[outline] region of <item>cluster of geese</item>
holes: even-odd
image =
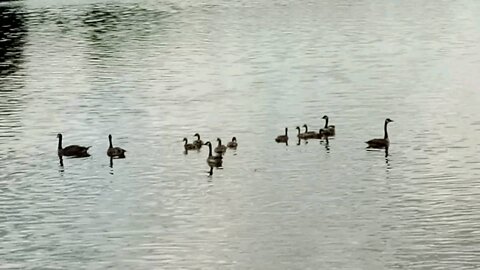
[[[305,123],[302,128],[305,128],[305,132],[301,133],[301,130],[299,126],[296,127],[298,139],[326,139],[328,144],[328,137],[335,136],[335,125],[329,125],[329,119],[327,115],[325,115],[321,118],[325,120],[325,126],[322,128],[320,128],[318,133],[314,131],[308,131],[308,127]],[[386,149],[388,150],[390,142],[389,140],[387,128],[387,124],[394,121],[386,117],[384,124],[384,138],[377,138],[364,142],[368,145],[367,148]],[[279,135],[274,139],[278,143],[284,143],[288,144],[289,137],[288,136],[288,127],[285,127],[285,135]]]
[[[185,152],[186,153],[190,150],[199,150],[203,145],[207,145],[209,148],[209,153],[207,158],[207,162],[210,167],[220,167],[223,162],[223,156],[227,149],[227,148],[236,149],[238,145],[236,137],[233,137],[232,139],[226,146],[222,144],[221,138],[217,138],[218,145],[212,150],[212,145],[210,141],[206,141],[205,143],[201,140],[200,135],[197,133],[193,136],[197,138],[192,143],[188,143],[188,139],[186,138],[183,139]],[[212,153],[215,152],[215,155]]]
[[[222,166],[223,156],[227,149],[227,148],[236,149],[238,145],[236,137],[233,137],[231,141],[225,146],[222,142],[220,138],[217,138],[218,145],[212,150],[212,145],[210,141],[203,142],[200,138],[200,135],[197,133],[193,136],[197,138],[192,143],[188,143],[188,138],[183,138],[185,153],[186,153],[190,150],[199,150],[203,145],[207,145],[209,148],[209,153],[207,159],[207,164],[211,167],[218,167]],[[304,123],[305,132],[302,133],[299,126],[296,127],[298,139],[324,139],[328,142],[328,137],[335,136],[335,125],[329,125],[329,119],[327,115],[325,115],[321,118],[325,120],[325,126],[319,129],[318,133],[314,131],[308,131],[308,126]],[[91,155],[87,151],[91,146],[86,147],[77,145],[70,145],[64,148],[62,146],[62,133],[57,135],[58,141],[58,157],[59,155],[61,165],[63,166],[63,156],[74,157],[87,157]],[[387,128],[387,124],[394,121],[386,117],[384,124],[384,138],[377,138],[365,142],[368,148],[386,149],[386,153],[388,156],[389,141]],[[113,147],[111,134],[108,135],[109,145],[106,154],[110,157],[111,165],[112,167],[112,158],[125,158],[125,154],[126,150],[119,147]],[[286,126],[284,135],[280,135],[275,138],[276,143],[286,143],[288,146],[288,129]]]

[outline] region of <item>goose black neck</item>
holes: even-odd
[[[111,135],[110,137],[109,135],[109,147],[112,148],[113,148],[112,139]]]
[[[209,150],[209,157],[213,156],[212,155],[212,147],[211,143],[208,144]]]
[[[288,128],[285,128],[285,136],[287,136],[288,130]]]
[[[300,129],[301,128],[297,127],[298,134],[300,134]]]
[[[388,139],[388,135],[387,128],[388,123],[389,122],[385,121],[384,128],[384,139]]]
[[[221,139],[216,140],[218,141],[218,146],[222,145],[221,144]]]
[[[58,145],[58,149],[62,149],[62,136],[57,137],[59,138]]]
[[[194,135],[197,137],[197,140],[200,140],[200,135],[198,134]]]
[[[306,134],[308,132],[308,128],[305,124],[304,129],[305,127],[305,132]]]
[[[325,127],[323,128],[327,128],[328,126],[328,124],[329,120],[327,116],[325,119]]]

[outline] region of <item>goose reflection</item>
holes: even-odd
[[[59,164],[62,168],[62,171],[64,166],[63,160],[63,156],[59,154],[58,156],[59,160]]]

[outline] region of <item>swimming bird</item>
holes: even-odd
[[[119,158],[125,158],[125,152],[127,151],[119,147],[113,147],[112,140],[112,135],[110,134],[108,135],[109,143],[109,147],[107,151],[107,155],[110,157]]]
[[[85,157],[91,156],[90,155],[87,151],[91,146],[86,147],[77,145],[70,145],[64,148],[62,146],[62,134],[58,133],[60,134],[57,134],[57,138],[59,139],[58,146],[58,155],[61,156]]]
[[[223,159],[222,155],[217,155],[213,156],[212,153],[212,146],[210,142],[208,141],[203,145],[208,145],[209,149],[209,154],[207,158],[207,163],[209,166],[213,166],[218,167],[222,165]]]
[[[188,143],[188,139],[187,138],[183,138],[184,143],[185,142],[184,146],[185,150],[191,150],[198,149],[197,145],[196,145],[192,143]]]
[[[308,127],[305,123],[303,126],[305,128],[305,132],[302,134],[305,134],[305,137],[306,139],[311,138],[315,138],[317,135],[317,133],[313,131],[308,131]]]
[[[329,121],[329,117],[326,115],[325,115],[321,118],[324,119],[325,119],[325,125],[323,129],[324,129],[324,133],[329,135],[330,136],[334,136],[335,134],[335,126],[333,125],[328,125]]]
[[[224,144],[223,146],[220,138],[217,138],[218,144],[216,148],[214,150],[216,153],[223,154],[226,152],[227,148]]]
[[[193,143],[199,150],[202,147],[203,143],[203,142],[200,138],[200,137],[199,133],[195,133],[194,136],[195,137],[197,137],[197,141],[196,139]]]
[[[237,148],[237,141],[236,137],[233,137],[231,143],[230,141],[227,145],[228,148]]]
[[[296,129],[298,131],[297,136],[299,139],[306,139],[307,137],[305,133],[301,133],[301,130],[299,126],[297,126]]]
[[[284,143],[288,142],[288,129],[286,126],[285,131],[285,135],[278,135],[275,139],[275,140],[277,143],[286,142]]]
[[[388,148],[390,143],[388,135],[387,128],[388,123],[392,122],[394,121],[386,117],[384,125],[384,137],[383,139],[379,138],[373,139],[366,142],[368,144],[368,148]]]

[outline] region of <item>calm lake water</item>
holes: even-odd
[[[441,1],[265,0],[182,0],[176,1],[30,0],[0,3],[0,269],[479,269],[480,263],[480,69],[480,3],[475,0]],[[238,138],[239,149],[225,153],[223,167],[209,175],[206,148],[183,155],[183,136],[191,140],[197,131],[207,140]],[[294,127],[306,123],[315,130],[324,125],[322,115],[329,115],[338,135],[327,144],[314,139],[297,146]],[[64,160],[64,167],[58,165],[56,133],[63,132],[64,144],[92,145],[90,158]],[[383,120],[388,117],[396,121],[389,126],[391,142],[389,157],[382,151],[366,151],[364,141],[383,136]],[[110,132],[116,145],[127,149],[127,158],[110,164],[106,152]],[[288,126],[291,140],[288,146],[273,141]]]

